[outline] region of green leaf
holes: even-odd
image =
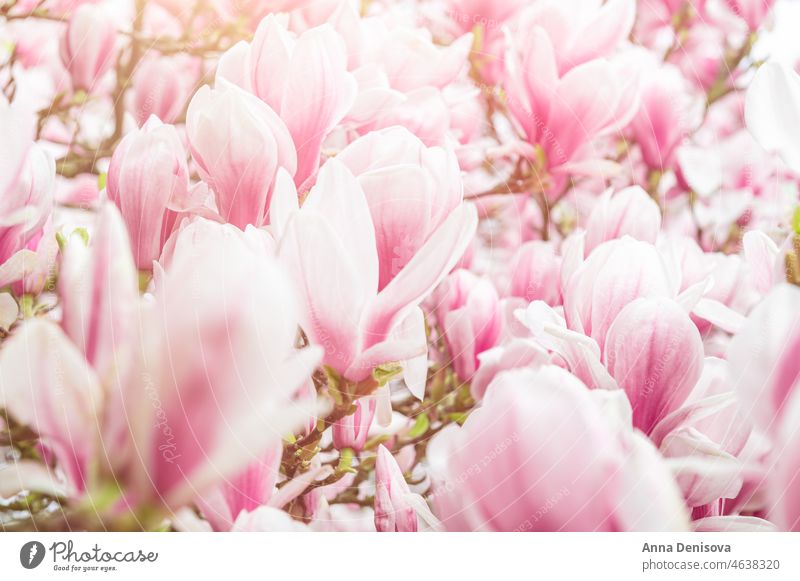
[[[384,386],[391,380],[402,372],[401,366],[397,363],[388,363],[376,367],[373,372],[373,377],[380,387]]]
[[[371,438],[367,440],[364,446],[364,450],[371,450],[377,448],[379,445],[384,443],[391,439],[392,436],[387,434],[381,434]]]
[[[340,457],[339,462],[337,466],[336,471],[340,473],[356,473],[357,471],[352,466],[354,455],[354,451],[350,448],[345,448],[340,451]]]
[[[426,413],[421,413],[423,414],[418,415],[416,421],[414,425],[409,432],[408,435],[411,438],[416,438],[425,434],[428,430],[430,426],[430,421]]]
[[[455,422],[461,426],[465,422],[469,415],[469,412],[455,412],[447,414],[447,418]]]
[[[796,234],[800,235],[800,206],[795,211],[793,215],[792,222],[792,228],[795,233]]]

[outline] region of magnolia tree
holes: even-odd
[[[800,82],[788,54],[766,54],[780,26],[796,29],[783,2],[764,0],[419,0],[1,0],[0,19],[0,527],[9,530],[420,531],[799,530],[800,518]]]

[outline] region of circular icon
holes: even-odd
[[[37,541],[30,541],[23,545],[20,551],[20,561],[23,567],[27,569],[33,569],[40,565],[44,558],[46,550],[43,544]]]

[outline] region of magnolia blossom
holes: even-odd
[[[297,38],[271,14],[261,22],[250,46],[241,48],[235,47],[229,55],[229,61],[222,74],[228,79],[230,67],[235,69],[238,76],[230,79],[248,88],[281,117],[292,137],[297,154],[297,172],[295,178],[298,185],[317,170],[323,139],[344,116],[355,98],[356,82],[347,71],[345,44],[330,25],[310,29]]]
[[[611,324],[620,312],[635,299],[646,297],[669,296],[674,288],[664,261],[654,246],[627,236],[607,242],[597,247],[567,281],[564,296],[564,312],[570,328],[581,332],[594,339],[602,350]]]
[[[54,161],[43,149],[33,145],[28,152],[27,159],[19,168],[13,184],[5,192],[0,203],[0,261],[4,262],[9,259],[16,253],[25,248],[36,238],[41,235],[42,230],[52,210],[55,172]]]
[[[78,331],[86,357],[52,322],[34,320],[25,324],[2,351],[4,406],[16,420],[32,424],[59,462],[67,480],[63,484],[54,478],[45,483],[48,493],[64,485],[73,494],[99,494],[105,477],[126,482],[125,504],[129,507],[160,502],[176,508],[238,471],[303,420],[308,411],[293,399],[295,389],[300,386],[320,357],[317,348],[295,351],[293,345],[296,323],[289,308],[294,299],[286,277],[270,257],[255,253],[237,239],[214,237],[196,249],[203,253],[204,261],[189,260],[190,254],[179,253],[167,272],[159,273],[154,302],[143,307],[138,325],[119,327],[125,315],[100,308],[87,329]],[[217,305],[215,292],[207,286],[196,287],[187,300],[182,286],[198,274],[197,267],[225,273],[228,286],[237,290],[237,302]],[[120,365],[126,354],[109,352],[100,360],[95,341],[126,332],[135,334],[150,332],[150,342],[139,339],[117,344],[130,350],[128,365]],[[35,376],[22,371],[26,368],[7,363],[12,360],[44,362]],[[252,308],[267,296],[278,309]],[[196,317],[210,309],[216,314],[197,327]],[[97,266],[108,269],[109,253],[96,256]],[[199,369],[193,364],[192,352],[206,354]],[[204,417],[203,435],[198,432],[191,418]],[[263,266],[255,279],[249,269],[255,260]],[[52,411],[44,415],[30,415],[32,410],[44,406]],[[114,446],[115,454],[109,457],[102,446]],[[260,334],[269,325],[269,338]],[[91,360],[99,373],[88,366]],[[117,252],[131,252],[122,246]],[[287,415],[286,405],[294,406]]]
[[[427,147],[413,134],[400,126],[387,129],[373,132],[351,143],[337,157],[358,179],[370,208],[380,260],[379,289],[383,289],[406,265],[462,201],[463,187],[457,160],[452,150],[439,147]]]
[[[362,398],[356,402],[356,411],[352,414],[336,422],[333,427],[333,438],[334,446],[338,449],[350,448],[359,451],[363,448],[365,443],[375,414],[377,401],[373,398]]]
[[[434,0],[398,2],[343,0],[197,1],[17,0],[0,7],[0,459],[0,525],[11,530],[340,531],[672,531],[691,532],[800,530],[800,194],[800,84],[791,48],[796,12],[785,0]]]
[[[423,499],[420,495],[412,493],[396,461],[384,446],[379,445],[376,466],[375,527],[380,532],[416,532],[419,527],[419,515],[431,526],[436,526],[438,523]]]
[[[602,58],[618,42],[627,35],[632,19],[633,3],[624,0],[606,3],[596,17],[608,21],[606,26],[589,26],[588,30],[578,26],[571,31],[574,35],[564,35],[560,24],[568,18],[564,13],[566,9],[553,3],[544,3],[530,9],[529,25],[523,28],[525,37],[510,47],[506,59],[507,74],[504,87],[508,95],[508,103],[516,121],[521,127],[528,142],[538,147],[547,169],[595,173],[605,171],[598,162],[586,163],[597,155],[590,146],[594,139],[620,131],[632,119],[638,105],[635,83],[625,78],[614,64]]]
[[[189,179],[185,152],[174,127],[162,124],[157,118],[151,117],[141,130],[136,130],[125,137],[112,158],[107,180],[107,196],[118,206],[126,223],[134,252],[135,263],[140,270],[151,270],[153,261],[160,256],[163,245],[175,227],[178,216],[175,210],[181,207],[188,195]]]
[[[133,81],[134,97],[134,114],[139,125],[144,125],[152,115],[166,123],[173,123],[180,114],[183,108],[189,92],[186,76],[182,69],[187,65],[186,61],[158,59],[148,59],[141,63],[137,70]]]
[[[545,366],[538,369],[510,371],[498,376],[490,386],[482,407],[474,412],[463,426],[437,436],[433,453],[443,465],[434,500],[437,515],[449,530],[584,530],[670,530],[687,526],[688,518],[674,483],[666,477],[652,490],[636,471],[640,463],[649,465],[650,477],[668,470],[649,445],[625,440],[637,438],[632,434],[620,434],[584,385],[576,378],[560,368]],[[646,514],[638,511],[646,505]]]
[[[113,204],[105,204],[100,211],[94,231],[94,238],[89,246],[79,234],[72,235],[64,248],[58,283],[62,302],[63,314],[61,324],[66,334],[84,355],[88,363],[93,366],[99,376],[110,383],[126,370],[126,359],[134,336],[135,314],[138,297],[138,282],[135,264],[130,253],[129,238],[122,218]]]
[[[488,280],[478,278],[468,271],[458,270],[442,283],[440,290],[434,297],[438,319],[444,333],[457,375],[464,380],[471,379],[478,367],[480,354],[494,346],[499,339],[502,328],[501,310],[497,291]]]
[[[112,20],[104,9],[90,4],[82,4],[71,15],[61,41],[61,60],[69,72],[75,89],[92,90],[102,77],[113,65],[116,39],[116,31]]]
[[[284,122],[269,106],[222,78],[214,89],[204,86],[194,95],[187,112],[187,134],[192,157],[204,179],[213,190],[217,208],[223,219],[241,228],[249,224],[260,226],[267,222],[270,197],[277,170],[281,167],[293,175],[297,166],[297,156],[291,136]]]
[[[612,194],[610,190],[601,196],[594,208],[586,225],[586,251],[589,253],[602,242],[619,238],[627,235],[638,240],[654,243],[661,224],[661,213],[657,205],[642,188],[634,186]]]
[[[604,360],[611,374],[625,391],[633,408],[633,425],[646,433],[650,432],[657,422],[683,403],[696,384],[701,372],[703,352],[700,335],[688,316],[675,302],[668,299],[657,299],[639,298],[622,309],[608,330],[604,348]]]
[[[475,210],[467,204],[458,206],[385,287],[379,288],[379,264],[392,258],[382,254],[376,244],[376,234],[365,193],[356,178],[338,159],[331,159],[324,165],[302,208],[291,217],[280,245],[280,254],[292,270],[306,305],[301,325],[310,338],[325,349],[324,362],[347,379],[358,382],[369,376],[376,367],[387,362],[409,360],[426,354],[424,327],[415,321],[422,314],[417,307],[431,290],[439,283],[460,257],[474,232]],[[314,291],[319,283],[328,290],[323,295]]]

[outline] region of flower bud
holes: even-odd
[[[624,189],[612,195],[610,190],[599,199],[592,212],[586,227],[586,254],[590,252],[601,243],[628,235],[637,240],[654,243],[661,226],[661,212],[658,206],[643,189],[638,186],[633,186]]]
[[[564,295],[564,308],[567,322],[570,329],[581,332],[595,339],[602,351],[608,329],[621,310],[636,298],[658,296],[674,296],[672,281],[659,253],[653,245],[625,236],[619,239],[603,243],[595,249],[568,280]]]
[[[700,334],[687,313],[674,301],[664,298],[641,298],[632,302],[621,311],[608,330],[605,346],[604,360],[608,370],[628,396],[633,410],[633,425],[648,435],[659,421],[678,408],[686,399],[694,387],[701,373],[704,353]]]
[[[282,167],[294,176],[297,160],[294,145],[285,124],[269,106],[255,97],[223,79],[219,79],[215,90],[205,86],[196,93],[189,105],[186,126],[192,157],[197,164],[201,176],[213,189],[218,209],[223,219],[242,229],[249,224],[259,227],[268,223],[268,210],[277,170]]]
[[[189,182],[188,171],[184,150],[174,126],[164,125],[153,116],[141,130],[136,130],[126,136],[114,152],[108,172],[107,187],[108,196],[118,207],[127,226],[136,265],[140,270],[151,270],[153,260],[157,260],[165,243],[175,226],[177,213],[169,209],[171,204],[179,203],[187,197]]]
[[[151,116],[155,116],[165,123],[172,123],[180,113],[188,95],[180,74],[179,65],[176,61],[163,58],[146,59],[138,66],[133,81],[133,111],[138,125],[142,127]]]
[[[366,441],[370,426],[375,415],[377,400],[373,397],[359,399],[356,403],[356,409],[354,413],[343,418],[334,423],[333,428],[333,442],[335,447],[339,450],[346,448],[350,448],[357,452],[363,448]]]
[[[107,202],[98,212],[97,223],[88,248],[84,240],[77,236],[71,236],[64,249],[58,281],[58,287],[63,314],[61,323],[63,329],[97,372],[100,378],[111,383],[114,375],[124,368],[123,361],[132,338],[136,304],[139,297],[137,273],[131,253],[128,236],[122,218],[114,205]]]
[[[15,253],[26,247],[41,235],[42,228],[52,212],[53,204],[53,193],[55,182],[55,165],[51,156],[35,144],[29,151],[14,185],[0,197],[0,263],[5,262]]]
[[[109,15],[100,7],[88,4],[84,4],[74,11],[68,22],[61,40],[60,51],[62,62],[69,72],[75,89],[79,89],[90,92],[98,81],[113,64],[116,54],[115,44],[117,31]]]
[[[638,442],[633,435],[619,431],[593,398],[589,389],[573,375],[558,367],[546,365],[536,369],[516,369],[499,374],[488,388],[482,406],[472,412],[462,427],[452,426],[435,435],[428,448],[434,483],[434,512],[450,531],[558,531],[667,530],[685,525],[685,510],[679,493],[651,444]]]
[[[412,493],[393,455],[381,444],[378,449],[376,467],[375,522],[377,532],[416,532],[419,526],[418,517],[418,512],[431,522],[435,520],[427,507],[424,500],[420,495]]]
[[[379,290],[384,288],[401,270],[461,202],[463,187],[457,159],[452,151],[441,147],[426,147],[420,139],[403,127],[393,127],[381,131],[373,132],[351,143],[337,157],[355,176],[364,191],[374,226],[380,266]]]
[[[543,241],[531,241],[521,245],[513,259],[510,274],[510,296],[523,298],[528,302],[540,300],[545,302],[551,306],[558,306],[561,302],[560,274],[561,268],[561,258],[557,256],[553,245]]]
[[[496,345],[502,329],[502,315],[497,291],[489,280],[480,278],[465,270],[459,270],[452,274],[445,281],[437,294],[437,314],[440,320],[457,375],[466,381],[472,378],[479,365],[478,355]]]

